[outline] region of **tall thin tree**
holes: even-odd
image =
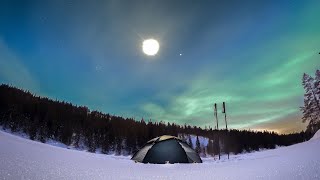
[[[314,78],[313,78],[309,75],[304,73],[302,81],[302,85],[303,85],[305,91],[304,98],[304,106],[302,107],[301,108],[303,115],[302,120],[303,118],[303,122],[309,121],[309,126],[307,126],[311,128],[311,131],[315,131],[313,129],[313,125],[316,124],[318,124],[320,121],[320,108],[319,101],[316,95],[315,86],[314,87],[315,82]]]
[[[219,159],[220,161],[220,144],[219,129],[218,122],[217,109],[217,105],[215,102],[214,107],[214,115],[216,119],[216,121],[217,127],[216,125],[217,129],[217,140],[218,138],[217,143],[218,149]]]
[[[315,74],[315,80],[314,84],[315,90],[315,94],[316,94],[319,101],[320,101],[320,70],[318,69]]]

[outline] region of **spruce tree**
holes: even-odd
[[[191,138],[190,134],[189,136],[188,134],[188,143],[191,148],[193,148],[193,144]]]
[[[316,84],[315,81],[316,80],[309,75],[305,74],[303,75],[302,84],[303,86],[305,91],[304,98],[304,106],[302,107],[301,108],[303,115],[302,120],[303,118],[303,122],[309,121],[309,126],[307,126],[312,128],[312,126],[320,122],[320,108],[319,101],[316,95],[316,89],[314,85]],[[311,131],[315,131],[313,130],[311,129]]]
[[[117,137],[116,140],[116,145],[115,154],[117,155],[121,155],[122,147],[122,141],[121,137]]]
[[[200,142],[199,139],[197,135],[196,144],[196,148],[195,150],[199,155],[201,152]]]
[[[207,154],[213,156],[214,152],[213,154],[214,150],[213,140],[209,139],[208,141],[207,150]]]
[[[317,70],[315,74],[315,80],[314,85],[315,89],[315,93],[319,101],[320,101],[320,70]]]
[[[213,145],[214,143],[213,153],[214,155],[218,155],[220,152],[220,139],[219,139],[217,134],[214,138],[214,140]]]

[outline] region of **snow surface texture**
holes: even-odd
[[[320,130],[318,130],[310,140],[314,140],[318,139],[320,142]]]
[[[320,138],[314,140],[286,147],[282,147],[274,150],[244,154],[233,156],[228,160],[224,157],[221,161],[216,161],[211,158],[203,158],[204,163],[200,164],[161,164],[163,165],[134,163],[129,157],[119,156],[114,156],[90,153],[57,147],[26,139],[1,131],[0,132],[0,179],[176,179],[278,179],[320,179],[320,158],[319,154],[320,146]]]

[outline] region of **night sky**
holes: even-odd
[[[139,1],[135,0],[93,1],[46,0],[32,1],[0,0],[0,83],[5,83],[28,90],[39,95],[70,102],[79,105],[87,105],[90,109],[127,117],[141,118],[183,124],[213,127],[213,103],[217,103],[220,112],[223,100],[227,103],[227,112],[231,128],[262,130],[272,130],[283,133],[301,130],[306,127],[301,121],[301,113],[298,108],[302,105],[304,91],[301,84],[303,72],[313,75],[316,69],[320,67],[320,0],[306,1],[283,0],[221,1],[153,0]],[[153,38],[159,41],[160,49],[156,56],[146,56],[142,51],[142,41],[149,38]],[[222,127],[222,113],[219,114]]]

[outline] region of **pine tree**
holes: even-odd
[[[315,124],[320,123],[320,108],[319,101],[316,95],[316,89],[314,85],[316,84],[315,81],[316,80],[309,75],[305,74],[303,75],[302,84],[305,90],[304,99],[304,105],[301,109],[303,113],[303,118],[302,116],[303,122],[309,121],[309,124],[311,128]]]
[[[315,93],[319,101],[320,101],[320,70],[317,70],[315,74],[315,80],[314,85],[315,89]]]
[[[196,148],[195,150],[199,155],[201,152],[200,142],[199,139],[197,135],[196,144]]]
[[[207,154],[213,156],[214,152],[213,154],[214,150],[213,140],[209,139],[207,147]]]
[[[106,132],[104,132],[103,137],[103,141],[100,143],[102,143],[101,146],[101,152],[104,154],[108,154],[109,152],[109,137],[108,137]]]
[[[191,148],[193,148],[193,145],[192,140],[190,135],[188,135],[188,143]]]
[[[122,141],[121,137],[117,137],[119,138],[116,138],[116,147],[115,154],[117,155],[121,155],[122,147]]]
[[[220,151],[219,152],[220,147],[218,135],[214,137],[213,148],[213,153],[214,155],[218,155]]]

